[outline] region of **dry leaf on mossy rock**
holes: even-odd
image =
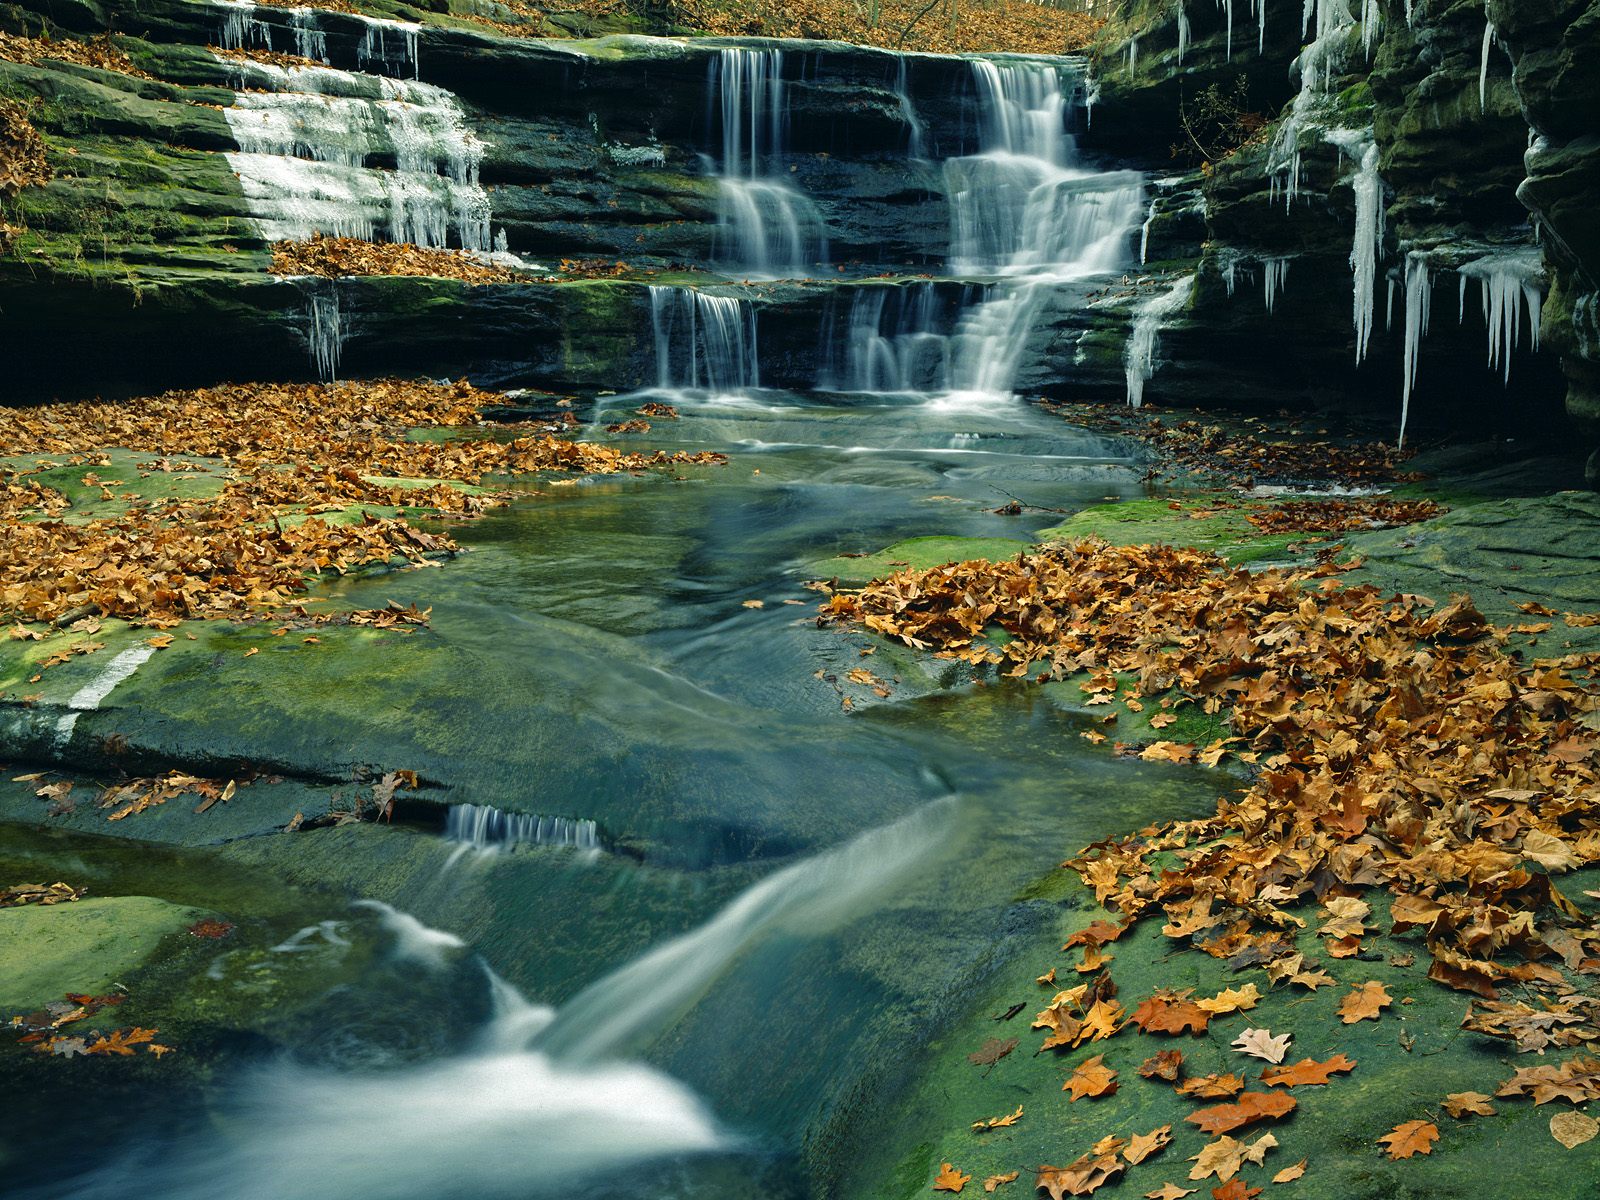
[[[1231,1103],[1201,1109],[1186,1116],[1185,1120],[1212,1135],[1223,1134],[1262,1120],[1277,1120],[1297,1108],[1298,1102],[1295,1097],[1281,1092],[1258,1093],[1244,1092]]]
[[[1251,1144],[1226,1136],[1222,1136],[1207,1144],[1198,1155],[1193,1156],[1188,1160],[1197,1163],[1189,1172],[1189,1180],[1202,1180],[1214,1175],[1221,1182],[1226,1182],[1235,1176],[1247,1162],[1263,1166],[1266,1153],[1278,1145],[1276,1137],[1267,1132]]]
[[[1321,1062],[1307,1058],[1293,1065],[1270,1067],[1262,1072],[1261,1079],[1269,1086],[1316,1086],[1329,1084],[1331,1075],[1350,1072],[1358,1064],[1341,1053]]]
[[[1378,1139],[1379,1143],[1386,1146],[1388,1158],[1394,1160],[1408,1158],[1418,1154],[1431,1154],[1432,1145],[1440,1136],[1437,1127],[1430,1122],[1418,1119],[1400,1124],[1389,1133]]]
[[[1275,1064],[1280,1064],[1286,1055],[1293,1036],[1292,1034],[1272,1035],[1269,1030],[1248,1028],[1231,1044],[1233,1049],[1250,1056]]]
[[[1368,1019],[1377,1020],[1382,1009],[1391,1005],[1392,1000],[1384,985],[1376,981],[1368,981],[1353,990],[1341,999],[1338,1010],[1342,1023],[1349,1024]]]
[[[1013,1182],[1019,1177],[1020,1171],[1014,1170],[1008,1173],[992,1175],[984,1179],[982,1186],[986,1193],[993,1193],[1000,1187]]]
[[[1063,1086],[1063,1090],[1071,1091],[1070,1100],[1074,1102],[1081,1098],[1098,1098],[1110,1096],[1116,1092],[1118,1086],[1116,1080],[1117,1072],[1103,1065],[1103,1055],[1096,1055],[1079,1065]]]
[[[1042,1165],[1038,1168],[1035,1190],[1045,1192],[1054,1200],[1062,1200],[1068,1196],[1087,1196],[1125,1172],[1126,1166],[1116,1154],[1099,1154],[1089,1153],[1082,1156],[1066,1167]]]
[[[1137,1165],[1156,1154],[1171,1143],[1171,1125],[1163,1125],[1146,1134],[1136,1135],[1130,1140],[1122,1153],[1129,1164]]]
[[[947,1162],[942,1164],[941,1169],[932,1186],[932,1190],[956,1193],[960,1193],[972,1176],[959,1171]]]
[[[1567,1111],[1552,1116],[1549,1125],[1551,1136],[1569,1150],[1594,1139],[1600,1131],[1600,1122],[1584,1114],[1574,1111]]]
[[[1489,1101],[1490,1097],[1475,1090],[1449,1094],[1443,1100],[1442,1107],[1452,1118],[1463,1119],[1470,1115],[1478,1115],[1491,1116],[1496,1114],[1496,1110]]]

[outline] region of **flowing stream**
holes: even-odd
[[[664,473],[516,484],[534,496],[451,532],[476,551],[425,578],[434,623],[418,647],[347,658],[325,682],[309,666],[295,686],[328,699],[287,717],[284,740],[345,746],[453,783],[442,825],[374,826],[226,846],[227,876],[199,897],[171,892],[184,873],[142,859],[81,869],[107,893],[155,894],[245,913],[234,941],[190,948],[196,981],[166,977],[197,1018],[173,1072],[124,1075],[75,1107],[70,1128],[24,1118],[41,1151],[16,1170],[17,1197],[443,1200],[508,1196],[804,1197],[821,1188],[807,1143],[858,1136],[914,1057],[1001,963],[1054,936],[1061,910],[1046,896],[1063,853],[1102,836],[1207,807],[1216,785],[1199,770],[1117,762],[1087,746],[1079,695],[1017,681],[982,687],[957,666],[816,624],[810,581],[848,572],[864,552],[947,557],[1012,555],[1072,510],[1145,492],[1128,446],[1072,427],[1012,397],[1012,378],[1036,314],[1129,264],[1146,201],[1141,177],[1079,164],[1068,129],[1080,77],[1072,64],[974,62],[980,145],[942,165],[952,201],[952,287],[863,288],[835,329],[836,392],[764,389],[756,318],[736,289],[653,288],[657,388],[643,395],[594,397],[586,416],[599,428],[665,399],[679,411],[637,438],[639,447],[729,451],[731,464],[677,480]],[[231,111],[246,191],[271,229],[309,219],[307,204],[378,233],[416,219],[434,242],[483,243],[472,146],[446,93],[299,67]],[[776,173],[783,151],[783,58],[775,51],[726,50],[711,63],[724,253],[757,274],[805,273],[827,258],[811,201]],[[238,895],[234,865],[267,866],[292,841],[291,873],[319,890]],[[334,602],[378,608],[410,579],[365,574],[334,586]],[[340,152],[311,154],[309,133],[346,121]],[[256,38],[251,7],[228,5],[233,45]],[[367,177],[430,197],[425,220]],[[418,51],[378,39],[372,53],[399,67]],[[236,717],[209,706],[193,719],[225,733]],[[366,898],[347,908],[320,887],[331,881]],[[147,677],[134,675],[117,696],[136,709]],[[377,152],[394,153],[399,170],[373,172]]]

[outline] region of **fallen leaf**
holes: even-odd
[[[1196,1000],[1196,1006],[1215,1016],[1254,1008],[1261,998],[1255,983],[1249,983],[1240,989],[1225,989],[1215,997]]]
[[[1182,1200],[1182,1198],[1195,1193],[1199,1189],[1185,1189],[1168,1182],[1159,1189],[1145,1194],[1145,1200]]]
[[[1315,1086],[1329,1084],[1331,1075],[1351,1072],[1357,1064],[1341,1053],[1321,1062],[1308,1058],[1290,1066],[1279,1066],[1266,1069],[1260,1077],[1269,1086]]]
[[[1130,1165],[1138,1165],[1164,1148],[1171,1142],[1171,1125],[1163,1125],[1144,1135],[1137,1135],[1132,1138],[1123,1152],[1123,1156]]]
[[[1387,1154],[1390,1161],[1411,1157],[1417,1154],[1431,1154],[1432,1143],[1440,1137],[1436,1126],[1429,1122],[1421,1120],[1414,1120],[1397,1125],[1391,1132],[1378,1139],[1378,1143],[1388,1145]]]
[[[1080,1064],[1062,1087],[1071,1092],[1070,1100],[1074,1102],[1082,1097],[1097,1098],[1114,1094],[1117,1090],[1116,1071],[1105,1067],[1103,1063],[1103,1055],[1096,1055]]]
[[[1175,1089],[1178,1094],[1199,1099],[1212,1099],[1233,1097],[1243,1091],[1246,1086],[1246,1080],[1239,1076],[1231,1074],[1214,1074],[1192,1078],[1181,1083]]]
[[[1042,1165],[1038,1168],[1035,1189],[1047,1192],[1053,1200],[1062,1200],[1067,1196],[1082,1196],[1090,1194],[1125,1171],[1125,1164],[1115,1155],[1102,1155],[1086,1154],[1065,1167]]]
[[[968,1059],[975,1065],[992,1067],[996,1063],[1013,1052],[1019,1042],[1017,1038],[1004,1039],[988,1038],[978,1051],[969,1054]]]
[[[1263,1164],[1267,1152],[1278,1145],[1276,1137],[1268,1132],[1250,1144],[1228,1136],[1219,1137],[1202,1148],[1201,1152],[1188,1160],[1197,1164],[1190,1170],[1188,1178],[1192,1181],[1205,1179],[1214,1175],[1221,1182],[1227,1182],[1241,1170],[1244,1163],[1249,1162],[1259,1166]]]
[[[932,1186],[932,1190],[959,1193],[970,1179],[970,1175],[964,1174],[954,1168],[949,1162],[944,1163]]]
[[[1145,1078],[1158,1078],[1173,1082],[1178,1080],[1182,1070],[1183,1056],[1181,1052],[1174,1050],[1164,1050],[1145,1060],[1138,1069],[1138,1073]]]
[[[1243,1053],[1266,1061],[1273,1064],[1280,1064],[1286,1055],[1293,1034],[1286,1034],[1275,1037],[1267,1029],[1254,1029],[1246,1028],[1232,1044],[1233,1048]]]
[[[1350,1024],[1366,1019],[1378,1020],[1381,1009],[1390,1005],[1392,1001],[1383,984],[1376,981],[1369,981],[1356,988],[1342,998],[1338,1007],[1338,1012],[1343,1023]]]
[[[756,609],[764,608],[764,601],[757,599],[749,599],[741,602],[743,608]],[[948,1189],[959,1191],[959,1187],[954,1189]]]
[[[993,1193],[998,1188],[1015,1181],[1019,1177],[1020,1171],[1014,1170],[1008,1173],[989,1176],[982,1182],[985,1193]]]
[[[1012,1126],[1018,1121],[1023,1114],[1023,1106],[1019,1105],[1010,1115],[990,1118],[973,1123],[971,1128],[975,1132],[980,1132]]]
[[[1600,1131],[1600,1122],[1584,1114],[1571,1110],[1552,1115],[1549,1125],[1551,1136],[1566,1148],[1570,1150],[1595,1138]]]
[[[1188,1031],[1197,1036],[1206,1032],[1211,1014],[1188,999],[1188,991],[1175,992],[1162,989],[1151,995],[1136,1008],[1129,1020],[1145,1032],[1175,1035]]]
[[[1240,1178],[1212,1189],[1212,1200],[1251,1200],[1255,1197],[1260,1195],[1263,1189],[1259,1187],[1250,1187]]]
[[[1495,1115],[1497,1110],[1493,1107],[1488,1096],[1475,1090],[1449,1094],[1444,1099],[1442,1106],[1449,1115],[1458,1119],[1463,1119],[1469,1115],[1479,1115],[1490,1116]]]
[[[1295,1097],[1282,1092],[1259,1093],[1244,1092],[1234,1102],[1201,1109],[1186,1116],[1184,1120],[1196,1125],[1210,1135],[1224,1134],[1261,1120],[1276,1120],[1294,1110],[1297,1105]]]
[[[1305,1176],[1308,1160],[1302,1159],[1297,1163],[1281,1170],[1273,1176],[1271,1182],[1275,1184],[1290,1183]]]

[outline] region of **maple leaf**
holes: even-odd
[[[1496,1114],[1496,1110],[1489,1101],[1489,1097],[1483,1093],[1472,1091],[1448,1094],[1444,1099],[1442,1106],[1449,1115],[1458,1119],[1463,1119],[1469,1115],[1480,1115],[1491,1116]]]
[[[1130,1165],[1138,1165],[1157,1153],[1171,1142],[1171,1125],[1163,1125],[1144,1135],[1137,1135],[1132,1138],[1123,1152],[1123,1156]]]
[[[1084,929],[1072,934],[1061,948],[1065,951],[1079,945],[1090,947],[1098,947],[1118,939],[1126,932],[1127,926],[1114,924],[1103,920],[1096,920]]]
[[[1054,984],[1056,979],[1056,968],[1051,968],[1048,972],[1036,978],[1036,984],[1043,986],[1048,986]]]
[[[1077,1042],[1102,1040],[1113,1035],[1119,1027],[1123,1014],[1123,1008],[1114,1001],[1096,1000],[1085,1015]]]
[[[1013,1052],[1018,1044],[1018,1038],[1002,1039],[992,1037],[985,1040],[979,1050],[968,1055],[968,1060],[975,1065],[990,1067]]]
[[[1249,983],[1240,989],[1225,989],[1215,997],[1196,1000],[1196,1006],[1215,1016],[1254,1008],[1261,998],[1255,983]]]
[[[1012,1126],[1018,1121],[1023,1114],[1023,1106],[1019,1105],[1014,1112],[1008,1115],[981,1120],[972,1124],[972,1131],[980,1132]]]
[[[1366,1019],[1377,1020],[1382,1009],[1389,1006],[1392,1001],[1383,984],[1376,981],[1368,981],[1346,995],[1339,1003],[1338,1012],[1343,1023],[1350,1024]]]
[[[1083,961],[1074,966],[1075,972],[1081,974],[1089,974],[1102,969],[1113,960],[1115,956],[1102,953],[1098,947],[1091,946],[1085,948]]]
[[[1272,1177],[1272,1183],[1279,1184],[1293,1182],[1305,1176],[1308,1160],[1302,1159],[1297,1163],[1278,1172]]]
[[[1247,1161],[1262,1166],[1267,1152],[1278,1145],[1276,1137],[1268,1132],[1251,1144],[1226,1136],[1222,1136],[1207,1144],[1200,1153],[1188,1159],[1197,1165],[1190,1170],[1188,1178],[1192,1181],[1204,1179],[1214,1175],[1221,1182],[1225,1183],[1236,1175]]]
[[[1273,1064],[1280,1064],[1286,1055],[1293,1034],[1286,1034],[1275,1037],[1267,1029],[1254,1029],[1246,1028],[1232,1044],[1233,1048],[1243,1053],[1266,1061]]]
[[[1387,1155],[1391,1161],[1411,1157],[1417,1154],[1431,1154],[1432,1143],[1438,1139],[1439,1132],[1436,1126],[1429,1122],[1421,1120],[1415,1120],[1397,1125],[1391,1132],[1378,1139],[1378,1143],[1387,1145]]]
[[[1186,1030],[1197,1036],[1204,1033],[1211,1017],[1210,1013],[1188,999],[1189,991],[1175,992],[1162,989],[1151,995],[1138,1006],[1129,1019],[1146,1033],[1180,1034]]]
[[[1595,1138],[1600,1131],[1600,1122],[1584,1114],[1570,1110],[1553,1115],[1549,1124],[1551,1136],[1566,1148],[1570,1150]]]
[[[1090,1194],[1125,1171],[1125,1164],[1115,1154],[1097,1155],[1091,1153],[1083,1155],[1065,1168],[1043,1165],[1038,1168],[1035,1189],[1047,1192],[1053,1200],[1062,1200],[1066,1196],[1082,1196]]]
[[[1138,1069],[1138,1073],[1145,1078],[1158,1078],[1173,1082],[1178,1080],[1182,1070],[1183,1054],[1178,1050],[1164,1050],[1145,1060]]]
[[[964,1174],[954,1168],[950,1162],[944,1162],[932,1186],[932,1190],[959,1193],[970,1179],[970,1175]]]
[[[1297,1105],[1296,1098],[1285,1093],[1256,1093],[1246,1092],[1239,1095],[1234,1102],[1201,1109],[1186,1116],[1185,1120],[1198,1126],[1205,1132],[1212,1135],[1223,1134],[1262,1120],[1276,1120],[1292,1111]]]
[[[1322,1062],[1307,1058],[1294,1065],[1271,1067],[1262,1072],[1261,1079],[1269,1086],[1317,1086],[1329,1084],[1332,1074],[1351,1072],[1357,1064],[1341,1052]]]
[[[1201,1099],[1229,1098],[1239,1094],[1246,1087],[1246,1082],[1242,1077],[1231,1074],[1211,1074],[1190,1079],[1178,1085],[1175,1090],[1178,1094]]]
[[[1084,1097],[1097,1098],[1114,1094],[1117,1089],[1116,1077],[1118,1072],[1103,1066],[1103,1055],[1096,1055],[1080,1064],[1063,1086],[1063,1090],[1070,1090],[1072,1102]]]
[[[1019,1177],[1020,1171],[1014,1170],[1008,1173],[992,1175],[984,1179],[983,1186],[985,1193],[993,1193],[1000,1187],[1015,1181]]]
[[[1260,1195],[1263,1189],[1259,1187],[1250,1187],[1241,1179],[1235,1179],[1230,1182],[1219,1186],[1212,1189],[1212,1200],[1251,1200],[1255,1197]]]

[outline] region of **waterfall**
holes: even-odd
[[[1181,310],[1191,297],[1194,281],[1194,275],[1183,275],[1166,289],[1135,305],[1131,332],[1124,354],[1127,402],[1133,409],[1142,407],[1145,385],[1155,372],[1160,329],[1165,319]]]
[[[781,50],[723,47],[711,64],[708,96],[715,99],[707,122],[721,126],[721,158],[717,165],[719,209],[716,257],[730,271],[768,278],[809,276],[828,259],[827,234],[815,204],[781,175],[788,115]]]
[[[364,76],[322,68],[281,68],[241,63],[240,78],[296,90],[240,91],[224,113],[239,150],[228,155],[262,238],[302,240],[314,233],[440,246],[454,242],[467,250],[490,250],[490,207],[477,176],[485,145],[470,132],[455,96],[444,89],[413,81]],[[392,159],[395,169],[378,169],[373,162]]]
[[[459,804],[450,807],[446,820],[445,838],[467,848],[488,852],[523,845],[550,845],[597,851],[601,846],[597,823],[593,820],[509,812],[487,805]]]
[[[665,390],[705,389],[721,396],[760,386],[754,306],[747,299],[709,294],[691,288],[651,285],[650,292],[658,387]]]
[[[656,948],[587,987],[561,1007],[554,1021],[533,1044],[563,1062],[594,1062],[637,1051],[672,1027],[739,957],[777,931],[791,931],[798,936],[815,936],[857,915],[934,850],[952,812],[953,800],[939,800],[892,824],[861,835],[841,847],[777,871],[739,895],[707,923]]]
[[[315,12],[310,9],[298,8],[290,10],[290,24],[295,37],[295,53],[299,56],[327,64],[326,34],[320,30]]]
[[[1044,61],[971,61],[979,118],[979,152],[946,160],[942,167],[951,216],[950,274],[998,279],[999,283],[970,290],[969,301],[953,319],[932,289],[912,289],[909,299],[888,300],[886,291],[858,293],[849,318],[848,381],[853,390],[934,391],[988,401],[1009,396],[1035,321],[1060,284],[1113,270],[1128,261],[1132,235],[1145,209],[1143,177],[1135,172],[1097,172],[1078,166],[1075,142],[1066,129],[1071,106],[1063,75],[1077,84],[1081,67]]]
[[[907,157],[918,161],[926,157],[926,129],[915,109],[909,90],[909,58],[899,55],[894,84],[894,88],[902,118],[908,129]]]
[[[295,7],[286,9],[289,26],[294,38],[294,54],[327,63],[327,35],[320,22],[326,15],[359,22],[363,27],[363,35],[357,49],[357,64],[362,71],[375,70],[384,75],[408,75],[414,79],[419,76],[421,24],[372,17],[352,12],[326,12],[312,8]],[[214,5],[224,10],[218,37],[219,45],[226,49],[274,49],[271,26],[258,15],[259,7],[253,0],[211,0]]]

